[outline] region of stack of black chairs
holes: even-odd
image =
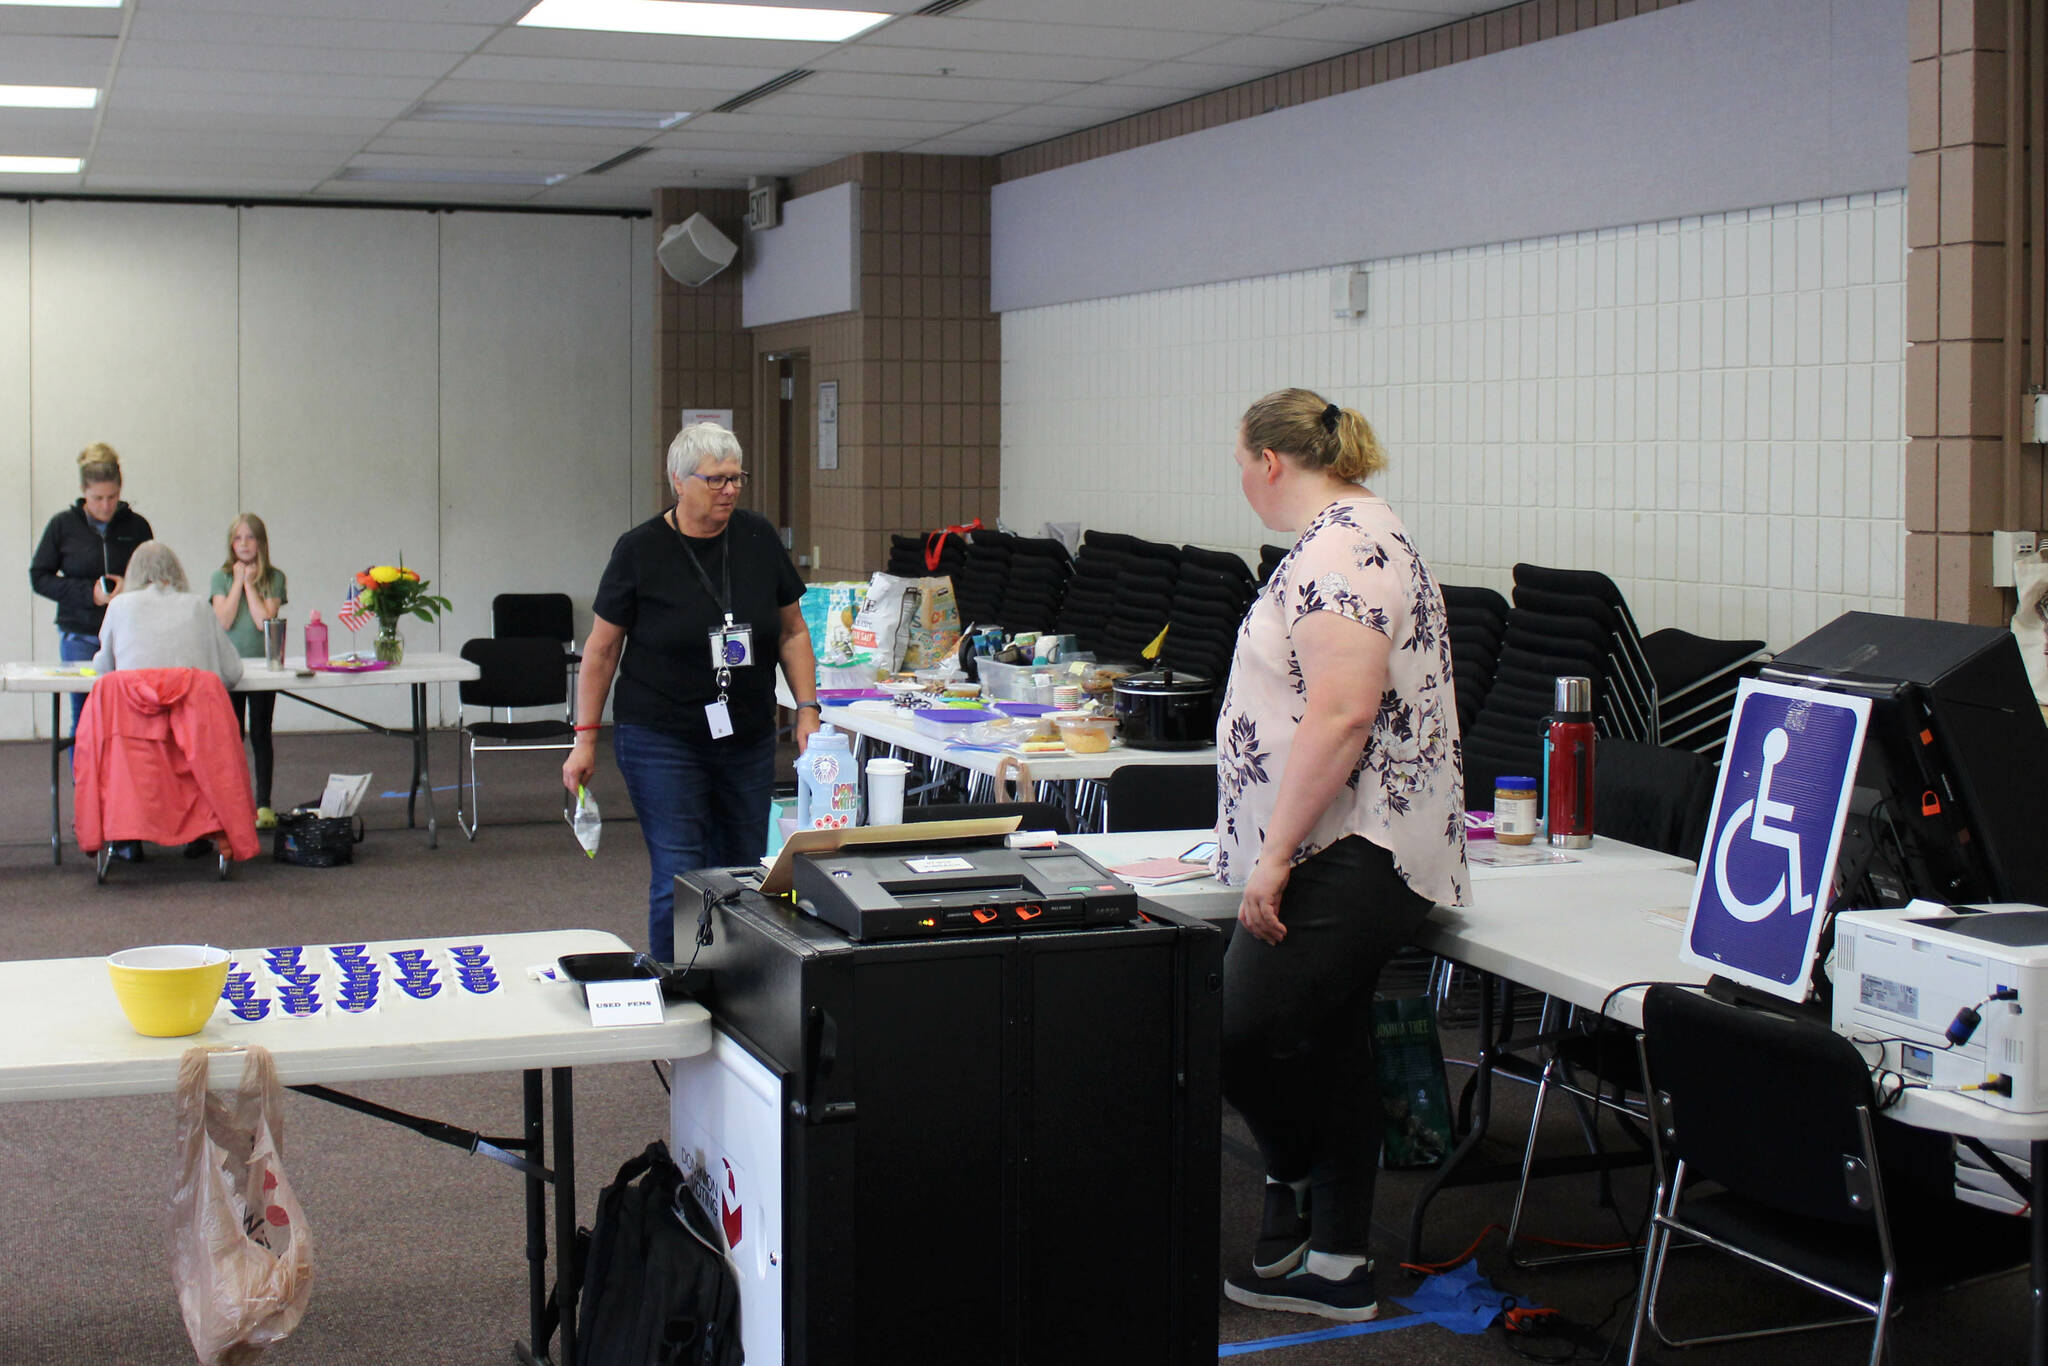
[[[1445,604],[1453,665],[1453,678],[1461,735],[1470,733],[1472,723],[1492,686],[1496,674],[1510,610],[1507,600],[1493,588],[1440,585]]]
[[[973,533],[962,553],[960,568],[950,575],[962,627],[995,624],[998,619],[1005,581],[1010,573],[1013,556],[1009,537],[998,531],[977,530]],[[955,538],[948,536],[949,548]]]
[[[1238,626],[1258,590],[1250,570],[1237,554],[1183,545],[1180,576],[1169,613],[1169,627],[1160,661],[1169,668],[1202,674],[1217,683],[1219,698],[1229,672]]]
[[[1280,562],[1290,551],[1291,547],[1271,544],[1263,544],[1260,549],[1260,561],[1256,581],[1258,587],[1263,588]]]
[[[1595,665],[1596,717],[1603,734],[1655,745],[1658,736],[1656,683],[1643,652],[1642,636],[1617,586],[1605,574],[1591,570],[1565,570],[1519,563],[1514,566],[1514,620],[1524,637],[1538,642],[1555,658],[1588,660]],[[1588,672],[1583,669],[1557,669],[1551,675],[1574,672]]]
[[[1009,633],[1047,630],[1057,619],[1069,581],[1074,573],[1073,560],[1063,544],[1055,539],[1006,536],[1011,554],[1008,575],[1004,582],[995,622]],[[977,543],[984,535],[1005,537],[1005,533],[975,532]]]
[[[964,563],[965,555],[964,545],[959,538],[948,536],[937,568],[927,568],[925,557],[925,538],[921,535],[893,534],[886,571],[893,576],[916,578],[941,575],[950,576],[957,575]]]
[[[1742,678],[1753,678],[1770,658],[1763,641],[1704,638],[1675,628],[1663,628],[1643,638],[1643,650],[1659,689],[1659,744],[1709,756],[1718,763],[1728,732],[1737,689]]]
[[[1181,554],[1177,547],[1118,533],[1091,530],[1086,532],[1057,620],[1057,631],[1075,636],[1080,649],[1107,661],[1134,662],[1167,625],[1179,576]]]

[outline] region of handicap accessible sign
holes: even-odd
[[[1741,684],[1721,769],[1712,816],[1697,875],[1681,956],[1731,980],[1796,1001],[1803,1000],[1822,920],[1830,900],[1842,830],[1871,708],[1867,698],[1753,680]]]

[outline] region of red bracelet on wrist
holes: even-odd
[[[591,724],[578,724],[573,727],[574,731],[578,733],[589,731],[594,731],[602,729],[602,723],[593,723]]]

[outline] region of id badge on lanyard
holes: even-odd
[[[750,625],[735,624],[731,614],[727,612],[724,626],[708,633],[712,664],[719,686],[719,697],[705,707],[710,738],[721,739],[733,734],[734,729],[729,712],[728,697],[732,669],[751,666],[754,662]]]

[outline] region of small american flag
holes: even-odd
[[[352,632],[358,630],[369,621],[371,615],[360,603],[360,586],[353,583],[349,587],[345,601],[337,615],[337,620]]]

